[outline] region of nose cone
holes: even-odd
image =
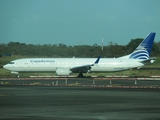
[[[7,64],[3,66],[3,68],[8,70],[8,65]]]

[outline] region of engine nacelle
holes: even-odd
[[[56,72],[57,75],[66,76],[71,74],[71,71],[67,68],[58,68],[57,67]]]

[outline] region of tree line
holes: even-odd
[[[28,56],[45,57],[78,57],[82,58],[89,57],[97,57],[100,55],[102,55],[102,57],[118,57],[129,54],[135,50],[135,49],[140,43],[143,39],[139,38],[135,39],[133,39],[126,45],[119,45],[115,43],[109,42],[108,45],[104,45],[102,51],[102,46],[96,44],[90,45],[82,45],[68,46],[62,43],[58,44],[52,44],[54,45],[49,44],[39,45],[41,44],[35,45],[31,44],[27,44],[18,42],[11,42],[7,44],[0,44],[0,53],[2,57],[4,54],[17,55],[24,55]],[[160,55],[160,40],[159,42],[155,42],[153,45],[151,56],[152,56],[156,57]]]

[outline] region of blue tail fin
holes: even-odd
[[[133,54],[132,52],[129,56],[130,59],[140,59],[144,60],[149,59],[152,48],[153,43],[155,36],[156,33],[150,33],[140,44],[133,52]]]

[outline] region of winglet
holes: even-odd
[[[101,57],[101,54],[94,63],[94,64],[98,64]]]

